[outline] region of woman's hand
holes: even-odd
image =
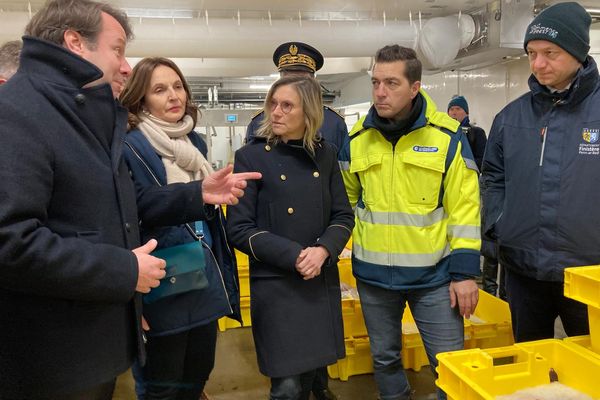
[[[263,176],[258,172],[232,173],[233,169],[233,165],[228,166],[211,174],[202,181],[202,195],[204,203],[217,205],[220,204],[234,205],[239,202],[238,198],[244,196],[244,190],[247,185],[247,180],[255,179],[259,179]]]
[[[312,279],[320,274],[322,265],[329,256],[329,254],[326,248],[322,246],[318,246],[314,247],[308,247],[302,250],[296,261],[296,270],[302,275],[304,280]]]

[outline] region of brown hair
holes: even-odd
[[[0,78],[8,79],[18,70],[20,53],[22,48],[22,42],[18,40],[7,42],[0,47]]]
[[[280,87],[289,85],[294,87],[300,98],[304,114],[305,130],[303,138],[304,147],[314,154],[314,144],[320,140],[317,130],[321,127],[323,120],[323,109],[321,88],[318,82],[312,77],[299,75],[288,75],[277,80],[271,87],[265,100],[264,107],[265,116],[257,131],[257,136],[266,137],[268,142],[273,143],[279,142],[279,137],[272,132],[271,115],[272,113],[270,105],[275,91]]]
[[[146,92],[149,87],[154,70],[159,66],[165,66],[175,71],[179,77],[182,83],[187,96],[185,114],[190,115],[196,125],[198,117],[198,110],[192,99],[192,94],[189,86],[183,74],[179,68],[172,60],[162,57],[147,57],[138,62],[133,69],[124,89],[120,95],[119,99],[123,106],[129,110],[129,130],[136,128],[140,121],[139,116],[143,112],[144,98]]]
[[[400,46],[396,44],[394,45],[389,45],[382,48],[377,51],[375,57],[375,63],[389,63],[397,61],[405,61],[405,76],[411,84],[417,81],[420,81],[422,76],[422,65],[415,51],[410,48]]]
[[[106,3],[87,0],[49,0],[32,18],[25,28],[25,34],[52,42],[59,45],[64,45],[64,33],[68,30],[77,31],[85,40],[93,50],[98,36],[102,29],[102,12],[114,17],[124,30],[128,40],[133,39],[133,32],[129,24],[127,15],[122,11],[117,9]]]

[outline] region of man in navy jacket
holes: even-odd
[[[563,296],[564,267],[600,263],[600,211],[597,206],[600,202],[600,176],[597,171],[600,167],[600,82],[596,62],[588,54],[591,17],[578,3],[558,3],[541,12],[527,28],[524,43],[532,74],[529,80],[530,91],[508,105],[495,117],[488,142],[483,164],[483,185],[484,231],[499,242],[499,263],[506,268],[506,289],[511,311],[516,342],[553,337],[554,320],[559,315],[568,336],[586,334],[588,330],[586,306]]]

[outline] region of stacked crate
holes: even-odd
[[[446,393],[449,400],[494,400],[497,396],[511,394],[515,391],[550,383],[549,372],[552,367],[558,377],[559,382],[594,398],[600,398],[600,387],[597,382],[600,371],[600,358],[579,351],[562,340],[554,339],[518,343],[512,346],[484,350],[474,349],[438,354],[439,365],[437,370],[439,376],[436,384]]]
[[[588,312],[590,335],[564,339],[569,343],[584,347],[596,355],[600,356],[600,266],[569,268],[565,269],[565,275],[564,292],[565,296],[588,305]]]
[[[492,400],[501,395],[507,395],[520,390],[550,383],[549,370],[553,369],[560,383],[593,398],[600,398],[600,386],[597,382],[600,371],[600,266],[565,268],[565,295],[588,305],[590,335],[567,338],[563,340],[552,339],[520,343],[510,346],[484,350],[476,349],[439,354],[438,379],[436,383],[448,396],[448,400]]]

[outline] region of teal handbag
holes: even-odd
[[[165,269],[166,273],[165,277],[160,280],[160,284],[157,288],[152,288],[150,292],[143,295],[143,303],[149,304],[164,298],[196,290],[202,289],[208,286],[208,282],[205,271],[206,267],[206,262],[204,249],[200,240],[195,241],[154,251],[151,255],[165,260],[167,265]]]
[[[206,266],[206,262],[202,239],[191,227],[187,222],[185,227],[195,240],[189,243],[174,246],[154,251],[150,255],[166,260],[165,277],[160,280],[160,284],[157,288],[152,288],[149,293],[143,295],[143,304],[150,304],[164,298],[196,290],[202,289],[208,286],[208,281],[205,272]],[[134,148],[126,141],[123,143],[128,146],[134,154],[144,166],[152,177],[158,186],[163,186],[158,179],[152,170]]]

